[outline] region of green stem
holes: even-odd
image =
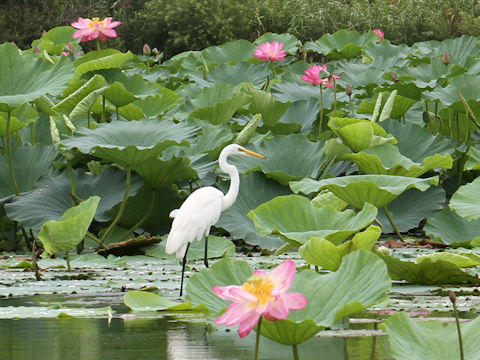
[[[317,133],[317,139],[320,136],[323,123],[323,88],[321,84],[320,86],[320,116]]]
[[[458,335],[458,339],[460,351],[460,360],[464,360],[464,355],[463,342],[460,324],[460,322],[456,305],[456,299],[455,295],[453,291],[450,291],[450,299],[453,305],[454,314],[456,322],[457,331]]]
[[[292,346],[293,352],[293,356],[294,360],[299,360],[298,346],[297,344],[293,344]]]
[[[155,199],[155,193],[154,191],[151,197],[151,200],[149,208],[145,215],[134,225],[130,228],[126,234],[121,238],[119,242],[123,242],[124,241],[138,228],[149,218],[153,210]]]
[[[87,232],[85,236],[86,236],[96,242],[96,243],[100,244],[100,239],[90,232]],[[107,248],[103,245],[101,247],[103,248]]]
[[[68,249],[66,252],[66,256],[67,268],[69,272],[71,271],[71,267],[70,260],[69,252]]]
[[[30,122],[30,131],[31,141],[31,145],[34,146],[35,144],[34,127],[34,122]]]
[[[100,41],[100,40],[97,36],[96,42],[97,50],[101,50]]]
[[[33,234],[32,230],[30,230],[30,232],[32,239],[32,265],[35,275],[35,277],[37,281],[41,281],[42,279],[39,272],[39,269],[36,257],[36,240]]]
[[[463,169],[465,162],[465,155],[466,153],[463,153],[457,161],[457,169],[458,173],[457,182],[457,189],[462,185],[463,179]],[[468,153],[469,148],[468,147],[467,151]]]
[[[402,242],[406,242],[405,241],[398,228],[393,220],[393,219],[386,205],[385,204],[384,209],[385,213],[396,234]]]
[[[118,106],[116,106],[116,120],[119,120],[119,113]]]
[[[146,73],[149,74],[150,72],[150,62],[148,58],[147,57],[146,68]]]
[[[276,80],[278,77],[278,75],[275,69],[275,67],[274,62],[270,61],[269,62],[270,68],[271,68],[273,73],[275,77]]]
[[[11,113],[11,109],[7,114],[6,134],[7,140],[7,155],[8,159],[9,169],[10,176],[14,190],[16,195],[19,195],[19,189],[15,178],[13,166],[12,149],[11,142],[10,129]]]
[[[74,174],[70,160],[67,160],[67,167],[70,181],[71,185],[71,193],[74,198],[75,196],[76,198],[77,194],[75,179]]]
[[[352,117],[355,117],[355,113],[353,103],[351,96],[349,96],[350,107],[351,109]]]
[[[87,113],[87,128],[90,129],[92,128],[90,126],[91,122],[91,116],[90,109]]]
[[[120,204],[119,210],[116,217],[107,229],[101,238],[100,241],[99,245],[97,246],[97,250],[99,250],[103,245],[103,244],[113,230],[116,225],[120,220],[123,215],[126,203],[129,193],[131,177],[131,168],[127,166],[126,173],[126,187],[125,191],[124,196],[121,203]]]
[[[104,96],[102,94],[102,123],[105,123],[106,121],[105,103],[106,100]]]
[[[255,351],[254,356],[254,360],[257,360],[258,358],[259,349],[259,345],[261,333],[261,328],[262,316],[261,316],[257,324],[256,334]]]
[[[336,82],[334,77],[333,80],[334,88],[333,86],[334,96],[334,102],[333,113],[336,118],[337,114],[336,116],[337,103],[336,86]]]

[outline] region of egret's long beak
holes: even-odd
[[[252,151],[244,148],[240,148],[240,150],[244,152],[248,155],[253,156],[260,158],[265,159],[266,157],[262,155]]]

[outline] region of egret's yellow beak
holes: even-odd
[[[257,153],[244,148],[241,148],[239,149],[248,155],[253,156],[260,158],[265,159],[266,157],[262,155]]]

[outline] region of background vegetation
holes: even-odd
[[[476,0],[304,0],[155,0],[96,0],[41,0],[37,1],[21,0],[5,0],[0,3],[0,42],[13,41],[23,48],[29,48],[32,40],[39,38],[43,30],[48,30],[56,26],[69,24],[78,17],[101,17],[112,16],[124,24],[118,28],[119,37],[113,47],[140,53],[144,42],[163,51],[166,57],[188,50],[195,50],[241,38],[252,40],[266,32],[291,33],[303,41],[317,39],[326,33],[332,33],[342,28],[355,29],[362,32],[375,28],[381,28],[389,40],[394,44],[405,43],[410,45],[415,42],[435,39],[439,40],[464,34],[480,36],[480,1]]]

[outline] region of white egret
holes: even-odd
[[[180,296],[182,295],[184,274],[188,250],[190,243],[195,240],[200,240],[205,237],[204,265],[208,267],[207,253],[208,245],[208,237],[211,226],[217,222],[222,212],[232,206],[238,195],[240,182],[237,168],[233,165],[227,163],[228,156],[233,155],[248,155],[262,158],[266,157],[252,151],[248,150],[237,144],[232,144],[225,147],[221,152],[219,158],[219,165],[222,170],[230,176],[230,187],[226,195],[220,190],[210,186],[200,188],[190,194],[180,208],[174,210],[170,213],[170,217],[174,218],[167,240],[165,250],[166,254],[171,254],[176,253],[177,258],[183,258],[180,291]]]

